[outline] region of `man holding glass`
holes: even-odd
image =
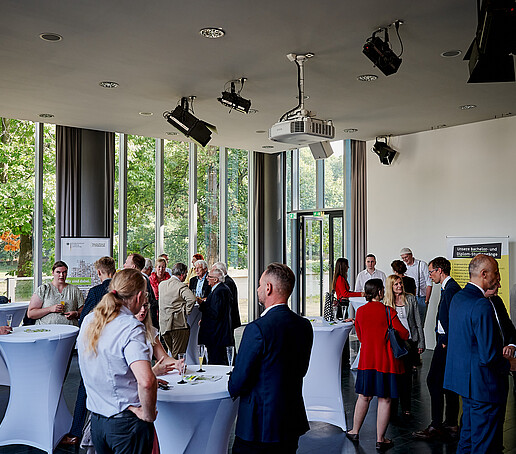
[[[257,290],[259,302],[266,307],[259,319],[247,325],[243,335],[233,372],[230,378],[228,387],[230,395],[234,398],[240,398],[233,454],[253,454],[257,453],[278,454],[293,454],[297,451],[299,437],[309,429],[302,393],[303,378],[308,369],[313,339],[313,332],[310,322],[290,310],[286,304],[295,284],[295,276],[291,269],[283,264],[271,263],[263,273]]]

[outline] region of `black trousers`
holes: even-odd
[[[152,423],[146,422],[141,420],[129,410],[125,411],[109,418],[93,413],[91,415],[91,426],[92,440],[97,454],[148,454],[152,452],[154,436],[154,427]]]
[[[451,426],[457,426],[458,421],[459,403],[459,399],[457,394],[443,388],[447,352],[446,348],[443,348],[441,343],[438,342],[435,348],[427,378],[427,384],[431,399],[431,419],[432,417],[431,427],[440,428],[443,424],[444,399],[446,398],[446,408],[444,424]]]
[[[271,443],[253,442],[244,440],[236,436],[235,439],[232,450],[232,454],[295,454],[298,447],[298,438],[290,439],[286,441]]]

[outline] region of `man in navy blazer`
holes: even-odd
[[[195,294],[198,299],[205,300],[211,291],[211,287],[207,278],[208,272],[208,267],[207,263],[203,260],[197,260],[194,264],[195,271],[196,275],[190,279],[189,286],[190,290]],[[203,284],[198,284],[200,280]]]
[[[211,291],[208,295],[206,301],[199,301],[199,309],[202,314],[198,336],[198,342],[205,345],[208,352],[208,360],[209,364],[219,364],[228,365],[226,347],[235,345],[233,331],[231,325],[231,306],[232,296],[228,287],[223,283],[224,279],[223,273],[218,269],[213,269],[207,274],[207,279],[211,287]]]
[[[449,312],[452,298],[461,288],[450,275],[451,269],[451,263],[444,257],[435,257],[428,265],[430,279],[436,284],[440,284],[441,288],[440,300],[437,313],[435,329],[436,335],[436,344],[427,378],[427,384],[431,399],[431,423],[427,428],[413,433],[416,438],[427,440],[438,438],[456,438],[458,434],[458,427],[459,399],[457,394],[443,388],[447,351],[449,323]],[[443,423],[444,401],[446,397],[446,416]]]
[[[463,409],[462,424],[457,453],[484,453],[499,452],[502,445],[500,424],[503,424],[503,413],[507,400],[509,363],[502,355],[503,344],[499,326],[491,302],[484,296],[486,291],[495,287],[500,278],[497,262],[494,258],[480,253],[470,261],[469,268],[470,282],[454,296],[451,304],[449,318],[448,349],[444,387],[457,393],[462,397]]]
[[[308,369],[313,339],[313,332],[310,322],[291,311],[286,304],[295,284],[295,277],[291,269],[283,264],[271,263],[262,274],[257,292],[259,302],[265,306],[265,310],[259,319],[247,325],[243,335],[233,372],[230,378],[228,387],[230,395],[234,398],[240,397],[233,454],[292,454],[296,452],[300,435],[309,430],[302,394],[303,379]]]

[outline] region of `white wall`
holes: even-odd
[[[383,166],[376,155],[370,151],[374,142],[367,142],[368,251],[376,255],[379,268],[389,274],[391,261],[399,257],[399,250],[403,247],[411,247],[415,257],[428,261],[439,255],[446,256],[446,236],[509,236],[511,304],[513,320],[516,313],[516,116],[392,138],[389,144],[400,153],[392,166]],[[425,328],[428,347],[433,348],[435,342],[433,328],[439,295],[439,288],[435,285]]]

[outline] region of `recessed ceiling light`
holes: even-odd
[[[348,128],[343,130],[344,133],[353,133],[358,131],[358,129],[354,128]]]
[[[214,27],[208,27],[200,30],[199,32],[203,37],[211,39],[215,39],[223,37],[225,35],[225,31],[223,29]]]
[[[476,108],[478,106],[471,104],[468,104],[460,106],[460,109],[463,110],[467,110]]]
[[[451,51],[447,51],[443,52],[440,54],[442,57],[449,58],[455,57],[461,55],[462,51],[460,50],[449,50]]]
[[[45,118],[53,118],[54,116],[54,114],[46,113],[42,113],[38,115],[40,116],[38,117]]]
[[[42,33],[38,36],[43,40],[49,42],[55,42],[60,41],[63,39],[61,35],[53,33]]]
[[[139,112],[139,115],[144,116],[151,116],[154,114],[151,112]]]
[[[254,131],[258,134],[262,134],[268,132],[264,130],[256,130],[258,131]]]
[[[364,74],[366,75],[361,75],[357,76],[357,80],[361,81],[368,82],[374,81],[378,79],[378,76],[373,74]]]
[[[119,85],[117,82],[111,81],[102,81],[98,83],[100,87],[111,89],[119,87]]]
[[[175,136],[179,134],[176,132],[169,131],[165,133],[170,136]]]
[[[275,147],[270,145],[266,145],[261,147],[264,149],[272,149]]]
[[[248,114],[255,114],[259,112],[257,109],[250,108],[248,112]]]

